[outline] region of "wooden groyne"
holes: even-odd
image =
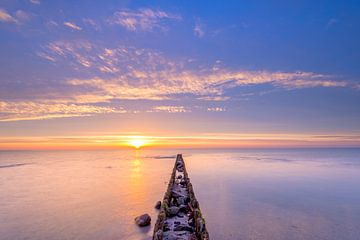
[[[184,161],[181,154],[178,154],[175,163],[168,185],[155,226],[153,236],[153,240],[166,240],[175,239],[179,240],[183,239],[190,240],[209,240],[209,235],[206,229],[205,221],[201,213],[199,205],[194,193],[193,188],[187,173]]]

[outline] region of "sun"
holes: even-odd
[[[146,145],[147,141],[144,139],[131,139],[131,141],[130,139],[128,143],[130,143],[128,144],[136,148],[137,149],[138,149],[143,146]]]

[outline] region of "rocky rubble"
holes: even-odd
[[[198,203],[194,195],[192,187],[186,171],[184,162],[180,153],[177,157],[172,175],[162,205],[154,230],[153,240],[174,240],[172,239],[180,240],[198,239],[205,240],[209,239],[208,233],[207,233],[204,219],[202,218]]]

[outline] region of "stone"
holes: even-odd
[[[162,240],[163,238],[163,232],[160,228],[155,234],[154,239],[157,240]]]
[[[174,227],[174,231],[185,231],[192,232],[194,231],[193,228],[187,225],[178,225]]]
[[[142,214],[144,215],[141,215],[135,218],[135,221],[138,226],[142,227],[150,225],[151,221],[151,217],[147,214]]]
[[[180,205],[179,207],[180,209],[179,210],[184,213],[188,213],[189,211],[189,207],[185,205]]]
[[[198,239],[195,234],[191,234],[188,239],[189,240],[197,240]]]
[[[199,217],[198,219],[197,217],[196,223],[197,221],[196,228],[197,232],[201,233],[202,232],[205,230],[205,225],[203,219]]]
[[[156,209],[160,209],[161,207],[161,201],[157,201],[155,205],[155,207]]]
[[[170,216],[174,216],[178,214],[179,210],[179,207],[173,206],[174,207],[170,207],[168,210],[168,212]]]
[[[186,197],[179,196],[177,199],[178,206],[179,205],[185,205]]]

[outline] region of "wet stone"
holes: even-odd
[[[148,214],[145,214],[141,215],[135,218],[135,221],[137,225],[141,227],[148,226],[151,222],[151,218]]]
[[[174,216],[177,215],[178,211],[179,213],[179,207],[173,206],[172,208],[171,206],[168,210],[170,216]]]
[[[174,227],[174,231],[184,231],[193,232],[193,228],[189,227],[191,226],[185,225],[178,225]]]
[[[155,207],[156,209],[160,209],[161,207],[161,201],[157,201],[155,205]]]

